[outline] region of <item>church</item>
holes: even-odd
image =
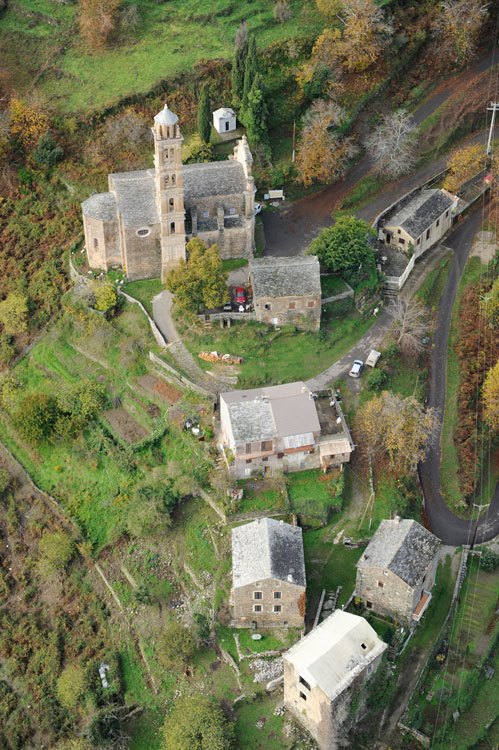
[[[256,190],[252,173],[252,156],[245,136],[238,140],[233,155],[223,161],[183,165],[181,155],[183,138],[178,123],[178,118],[165,104],[164,109],[154,117],[154,168],[108,175],[109,192],[92,195],[82,203],[84,234],[89,265],[93,269],[107,270],[113,266],[123,267],[130,281],[158,277],[164,281],[169,270],[177,265],[180,259],[186,257],[186,242],[196,236],[207,245],[217,244],[222,258],[253,258],[254,242],[254,195]]]

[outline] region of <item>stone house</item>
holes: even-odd
[[[363,600],[368,608],[384,616],[390,616],[406,624],[411,624],[420,619],[431,599],[431,590],[434,585],[440,542],[437,538],[414,520],[400,518],[396,516],[393,520],[383,520],[371,540],[357,564],[355,596]]]
[[[306,580],[301,527],[268,518],[264,518],[232,529],[232,580],[231,601],[233,608],[232,627],[304,627]]]
[[[185,244],[193,237],[198,237],[208,245],[217,244],[222,258],[252,257],[254,245],[254,179],[252,175],[252,157],[245,136],[239,140],[228,160],[210,163],[183,165],[181,157],[182,137],[176,115],[165,106],[155,117],[152,130],[154,142],[154,168],[108,175],[109,192],[92,195],[82,203],[83,222],[88,261],[91,268],[108,270],[112,266],[123,266],[129,280],[160,277],[164,281],[169,269],[178,265],[179,260],[186,257]]]
[[[256,320],[275,325],[293,325],[310,330],[318,330],[320,326],[321,308],[320,264],[316,256],[300,256],[296,257],[269,257],[250,260],[250,285],[252,289],[253,304]]]
[[[237,479],[246,478],[258,473],[271,474],[276,470],[288,472],[319,468],[325,470],[349,461],[353,443],[339,403],[329,392],[314,394],[302,381],[293,383],[247,390],[237,390],[220,394],[220,422],[219,441],[232,477]]]
[[[457,205],[459,199],[443,189],[424,189],[396,205],[383,219],[383,226],[379,228],[379,240],[394,246],[407,253],[411,244],[415,258],[421,255],[438,241],[450,228],[452,224],[453,212]]]
[[[222,134],[236,130],[237,126],[237,116],[231,108],[219,108],[213,112],[213,125],[216,131],[220,134]]]
[[[374,630],[363,617],[337,610],[288,651],[284,655],[284,705],[312,735],[322,750],[334,750],[343,745],[340,741],[341,728],[348,717],[348,707],[355,689],[359,689],[375,672],[379,665],[387,645],[379,638]]]

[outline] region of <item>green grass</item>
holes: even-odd
[[[3,63],[8,68],[20,93],[29,86],[32,76],[16,53],[21,48],[25,51],[24,60],[35,57],[50,62],[50,66],[37,82],[37,92],[60,112],[69,113],[95,111],[114,104],[125,96],[144,93],[169,76],[192,70],[197,61],[232,57],[234,35],[242,19],[246,19],[250,32],[255,33],[260,47],[265,47],[273,42],[302,33],[321,32],[321,23],[315,14],[307,13],[305,20],[301,13],[302,3],[297,0],[291,3],[294,13],[292,18],[281,25],[273,20],[273,6],[261,0],[253,2],[250,15],[242,5],[234,5],[227,0],[208,1],[182,0],[174,5],[138,0],[137,5],[141,19],[140,27],[126,39],[121,38],[103,52],[92,53],[85,49],[76,31],[77,5],[55,5],[47,0],[23,0],[20,5],[29,10],[40,11],[60,22],[55,34],[54,27],[43,21],[34,22],[13,8],[8,8],[2,15],[2,44],[5,50]]]
[[[131,296],[139,300],[144,306],[150,316],[152,317],[152,298],[165,289],[165,285],[158,279],[148,279],[146,280],[138,281],[126,283],[123,287],[124,291]]]
[[[321,276],[321,285],[322,297],[325,298],[331,297],[342,293],[348,291],[348,287],[345,283],[340,277],[336,276]]]
[[[458,416],[458,395],[460,382],[459,375],[459,362],[455,347],[459,339],[459,320],[461,301],[468,285],[476,282],[480,279],[482,272],[482,265],[480,259],[472,256],[468,261],[463,272],[457,292],[452,314],[447,350],[447,375],[446,400],[441,442],[442,450],[440,473],[442,494],[448,505],[454,509],[462,509],[465,505],[461,492],[459,482],[459,465],[457,452],[454,440],[454,433],[456,428]]]
[[[418,299],[433,312],[436,312],[446,281],[452,258],[452,254],[448,253],[438,264],[436,268],[429,272],[415,296]]]
[[[265,480],[253,479],[248,480],[239,480],[237,483],[239,488],[243,488],[243,497],[238,506],[236,512],[245,512],[259,510],[272,510],[284,508],[284,496],[282,492],[279,492],[277,488],[269,487]]]
[[[248,265],[248,259],[242,258],[235,258],[231,259],[227,259],[222,261],[222,269],[224,272],[228,272],[232,271],[237,270],[247,265]]]
[[[459,718],[454,727],[452,739],[455,750],[465,750],[469,748],[482,747],[482,745],[474,745],[487,734],[486,728],[494,718],[491,714],[491,707],[499,705],[499,681],[497,676],[499,672],[499,649],[491,660],[491,664],[496,673],[492,679],[482,679],[481,684],[472,704]],[[483,748],[487,747],[491,750],[495,746],[491,742],[490,745],[483,744]],[[499,740],[499,732],[495,731],[496,735]],[[496,718],[496,729],[497,727],[497,716]]]
[[[287,737],[281,732],[286,718],[282,716],[274,716],[276,701],[275,695],[271,694],[266,695],[260,691],[253,700],[244,699],[237,704],[235,729],[236,735],[236,745],[239,750],[287,750],[295,745],[295,739]],[[264,720],[264,727],[258,728],[255,724],[260,720]]]
[[[451,573],[451,557],[447,555],[444,562],[440,561],[438,565],[435,584],[432,590],[432,598],[424,615],[422,621],[418,627],[408,647],[401,658],[407,658],[412,651],[424,649],[434,643],[444,622],[450,607],[454,585],[453,575]]]
[[[356,572],[356,564],[362,552],[358,549],[348,549],[342,543],[332,544],[337,529],[333,529],[332,524],[324,528],[305,530],[303,534],[305,562],[307,573],[307,600],[309,604],[314,602],[317,607],[318,599],[323,588],[329,591],[334,591],[339,585],[343,586],[337,602],[338,608],[347,601],[355,588]],[[338,521],[338,516],[334,516],[334,522]]]
[[[477,642],[486,631],[488,626],[494,619],[493,615],[499,595],[499,579],[496,573],[486,571],[480,568],[478,559],[473,557],[468,565],[468,573],[461,590],[460,599],[452,631],[451,642],[454,648],[472,655],[476,652]]]
[[[327,522],[329,510],[335,505],[334,495],[336,488],[336,483],[339,475],[324,475],[318,470],[312,469],[288,474],[287,479],[288,493],[291,509],[302,517],[302,522],[306,524],[318,521],[323,523]]]
[[[351,210],[359,208],[365,204],[385,186],[390,181],[389,178],[376,174],[372,174],[362,178],[352,190],[346,195],[341,204],[341,208]]]
[[[251,321],[232,324],[231,329],[214,328],[208,331],[188,331],[184,336],[184,342],[195,358],[203,350],[217,350],[244,357],[239,376],[238,387],[247,387],[305,380],[317,374],[332,364],[350,349],[375,321],[372,316],[363,317],[356,311],[351,309],[346,313],[335,303],[322,307],[324,334],[297,331],[289,326],[277,331],[265,325]],[[210,369],[213,365],[199,361],[200,366]]]

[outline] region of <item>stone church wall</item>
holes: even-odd
[[[132,281],[141,279],[161,277],[161,247],[159,231],[159,224],[150,228],[150,234],[144,238],[137,235],[137,230],[144,227],[124,227],[124,265],[126,269],[128,280]]]
[[[96,269],[102,269],[107,271],[112,264],[121,265],[122,261],[117,239],[119,236],[117,222],[106,222],[97,219],[93,219],[83,215],[83,224],[89,267]]]

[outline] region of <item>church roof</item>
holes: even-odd
[[[242,164],[235,160],[226,160],[218,162],[183,165],[183,175],[184,197],[185,202],[193,201],[197,198],[215,196],[241,194],[246,188],[246,179]]]
[[[82,206],[83,215],[89,218],[96,219],[101,221],[108,222],[116,220],[117,216],[115,194],[108,192],[97,194],[92,195],[81,204]]]
[[[115,191],[118,210],[121,213],[124,225],[134,227],[142,225],[151,226],[159,222],[156,204],[154,170],[137,171],[113,174],[109,175],[110,185]]]
[[[178,116],[171,111],[165,102],[164,108],[159,113],[155,115],[154,120],[157,123],[161,125],[173,125],[178,122]]]

